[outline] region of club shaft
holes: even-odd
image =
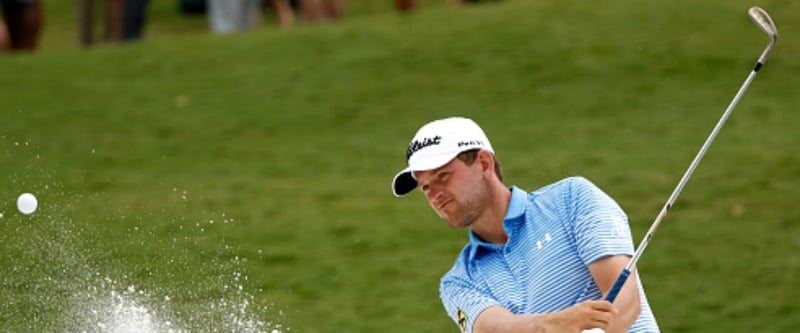
[[[688,168],[665,204],[655,219],[650,228],[638,246],[634,254],[629,262],[621,273],[605,298],[609,302],[613,302],[643,253],[661,222],[667,214],[712,143],[756,75],[762,66],[767,56],[774,46],[774,39],[762,53],[754,67],[728,106]]]
[[[626,267],[629,271],[633,268],[655,232],[662,220],[667,214],[705,154],[712,143],[725,123],[742,96],[757,73],[757,68],[753,69],[723,114],[688,168],[669,198],[652,224],[649,230],[641,242],[628,265]],[[755,66],[759,67],[760,62]]]

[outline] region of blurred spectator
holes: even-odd
[[[277,19],[279,24],[285,26],[291,25],[295,22],[293,9],[299,9],[301,18],[305,21],[315,23],[337,20],[344,15],[345,0],[271,0],[269,5],[276,13]]]
[[[395,5],[397,9],[398,10],[402,12],[410,12],[416,9],[418,5],[418,1],[416,0],[395,0]]]
[[[146,13],[148,4],[148,0],[123,0],[124,3],[122,9],[122,21],[121,36],[123,41],[129,41],[139,39],[143,36],[146,17]]]
[[[207,0],[178,0],[178,8],[181,14],[206,14],[207,10]]]
[[[336,20],[342,17],[344,10],[344,0],[300,0],[300,6],[303,13],[303,18],[311,22],[322,22]]]
[[[323,22],[337,20],[344,14],[344,0],[266,0],[262,1],[258,0],[208,0],[208,14],[210,26],[212,32],[221,34],[252,29],[260,23],[262,18],[261,12],[265,7],[275,12],[277,23],[282,26],[292,26],[295,22],[294,8],[299,8],[302,19],[309,22]]]
[[[211,32],[219,34],[223,34],[252,29],[260,22],[260,18],[262,6],[260,0],[208,0],[208,15]]]
[[[104,40],[108,42],[128,41],[137,40],[143,36],[148,0],[103,0],[105,7],[105,17]],[[78,34],[79,45],[88,46],[94,43],[94,16],[95,0],[77,0]]]
[[[8,32],[6,27],[6,23],[1,18],[0,21],[0,51],[8,50],[9,46],[9,39]]]
[[[12,50],[24,50],[31,51],[36,49],[38,42],[42,24],[42,17],[41,4],[39,0],[0,0],[3,13],[4,22],[3,33],[0,33],[0,45],[5,45]]]
[[[289,0],[271,0],[269,3],[270,8],[275,12],[276,18],[280,26],[292,26],[295,20],[292,5]]]

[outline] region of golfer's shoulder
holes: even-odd
[[[584,191],[582,190],[597,188],[594,184],[586,178],[582,176],[571,176],[542,187],[533,193],[544,194],[568,193],[576,191]]]
[[[474,256],[472,247],[469,244],[464,247],[457,257],[452,266],[440,279],[440,287],[443,287],[447,285],[461,285],[465,284],[469,281],[471,281],[471,276],[468,268],[470,261]]]

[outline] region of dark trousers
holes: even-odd
[[[125,0],[124,2],[122,20],[122,39],[127,40],[140,39],[143,35],[148,0]]]
[[[27,2],[8,0],[0,0],[0,5],[3,11],[3,15],[7,28],[12,49],[21,49],[32,50],[36,48],[41,25],[41,5],[39,1]]]

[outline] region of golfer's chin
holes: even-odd
[[[465,221],[462,219],[452,216],[446,215],[448,214],[439,213],[439,216],[445,221],[446,221],[449,226],[454,229],[463,229],[469,226],[470,224],[469,222]]]

